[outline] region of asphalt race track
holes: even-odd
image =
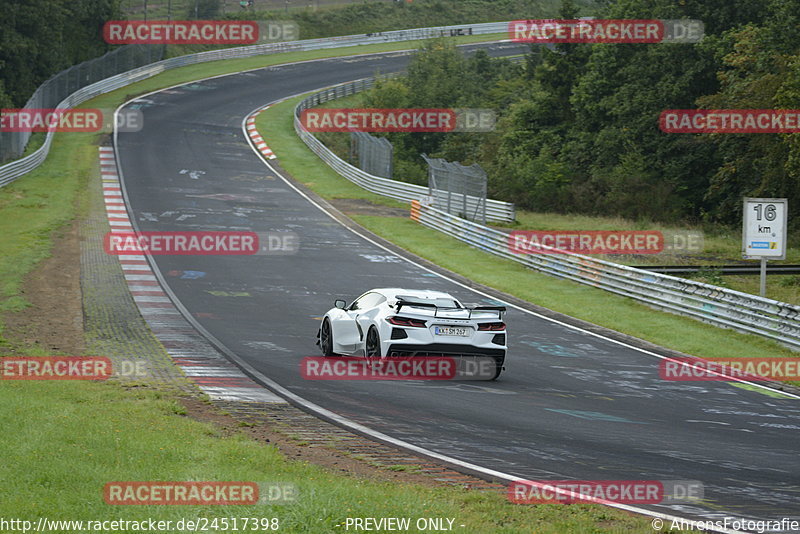
[[[405,260],[346,229],[274,175],[248,144],[241,127],[243,118],[258,107],[284,97],[374,74],[399,70],[409,61],[405,53],[299,63],[197,82],[144,97],[128,104],[144,111],[144,130],[119,134],[117,150],[132,217],[141,231],[212,230],[293,231],[301,237],[298,254],[279,256],[154,256],[157,266],[176,296],[202,326],[246,362],[289,390],[336,413],[397,438],[437,452],[509,474],[536,480],[699,480],[706,487],[704,505],[647,505],[652,510],[687,517],[712,519],[726,515],[776,520],[786,516],[800,519],[800,469],[799,462],[800,399],[767,395],[768,391],[747,390],[722,382],[667,382],[658,377],[659,357],[513,308],[507,315],[510,347],[506,371],[497,382],[438,382],[304,381],[298,365],[303,357],[320,355],[314,340],[320,317],[338,296],[350,300],[369,288],[395,286],[449,291],[468,304],[497,302]],[[519,52],[519,47],[483,44],[496,55]],[[260,131],[269,144],[269,129]]]

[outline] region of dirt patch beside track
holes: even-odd
[[[59,231],[54,240],[52,255],[40,263],[25,279],[20,295],[31,304],[28,308],[16,313],[7,313],[2,317],[5,328],[4,336],[9,339],[10,345],[3,352],[9,354],[21,354],[25,348],[33,346],[53,354],[84,355],[85,348],[80,280],[80,248],[78,223],[74,222],[69,227]]]
[[[409,217],[409,209],[395,208],[377,204],[365,199],[354,199],[338,198],[329,202],[342,212],[348,215],[367,215],[391,217]]]

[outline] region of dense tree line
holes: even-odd
[[[119,0],[3,0],[0,10],[0,108],[21,107],[40,84],[53,75],[70,66],[103,54],[110,48],[103,42],[101,30],[105,21],[119,19]]]
[[[534,45],[523,65],[489,59],[484,55],[464,59],[454,48],[443,43],[430,44],[419,54],[405,79],[383,84],[368,97],[375,107],[491,107],[500,113],[498,128],[493,134],[392,134],[399,160],[395,167],[418,182],[425,177],[420,151],[467,163],[478,162],[490,173],[490,194],[531,210],[599,214],[670,221],[689,220],[738,224],[743,196],[789,197],[792,217],[800,214],[800,137],[796,134],[666,134],[657,127],[660,114],[665,109],[800,108],[800,0],[619,0],[605,6],[597,18],[674,19],[699,19],[705,22],[706,37],[697,44],[562,44],[552,50]],[[574,6],[567,0],[562,7],[561,18],[577,18]]]
[[[285,13],[281,10],[254,13],[256,18],[263,19],[273,18],[294,20],[298,24],[301,37],[305,39],[342,35],[377,32],[401,29],[534,18],[552,17],[557,14],[560,0],[414,0],[411,4],[405,1],[395,2],[375,0],[368,0],[350,4],[334,9],[306,10]],[[574,0],[583,14],[590,14],[602,0]],[[247,9],[229,15],[238,18],[252,18],[254,14]]]

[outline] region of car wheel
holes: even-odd
[[[335,356],[333,349],[333,339],[331,325],[329,319],[326,317],[323,321],[320,330],[320,345],[323,355],[327,357]]]
[[[368,331],[365,343],[365,356],[369,359],[381,359],[381,349],[378,331],[375,326],[371,326]]]

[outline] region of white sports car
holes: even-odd
[[[494,360],[493,379],[497,378],[503,369],[507,349],[506,326],[502,319],[506,308],[501,306],[481,306],[467,307],[447,293],[425,290],[411,290],[396,288],[380,288],[366,292],[349,305],[344,300],[336,299],[334,307],[325,314],[317,334],[317,343],[325,356],[361,356],[372,359],[392,357],[481,357]]]

